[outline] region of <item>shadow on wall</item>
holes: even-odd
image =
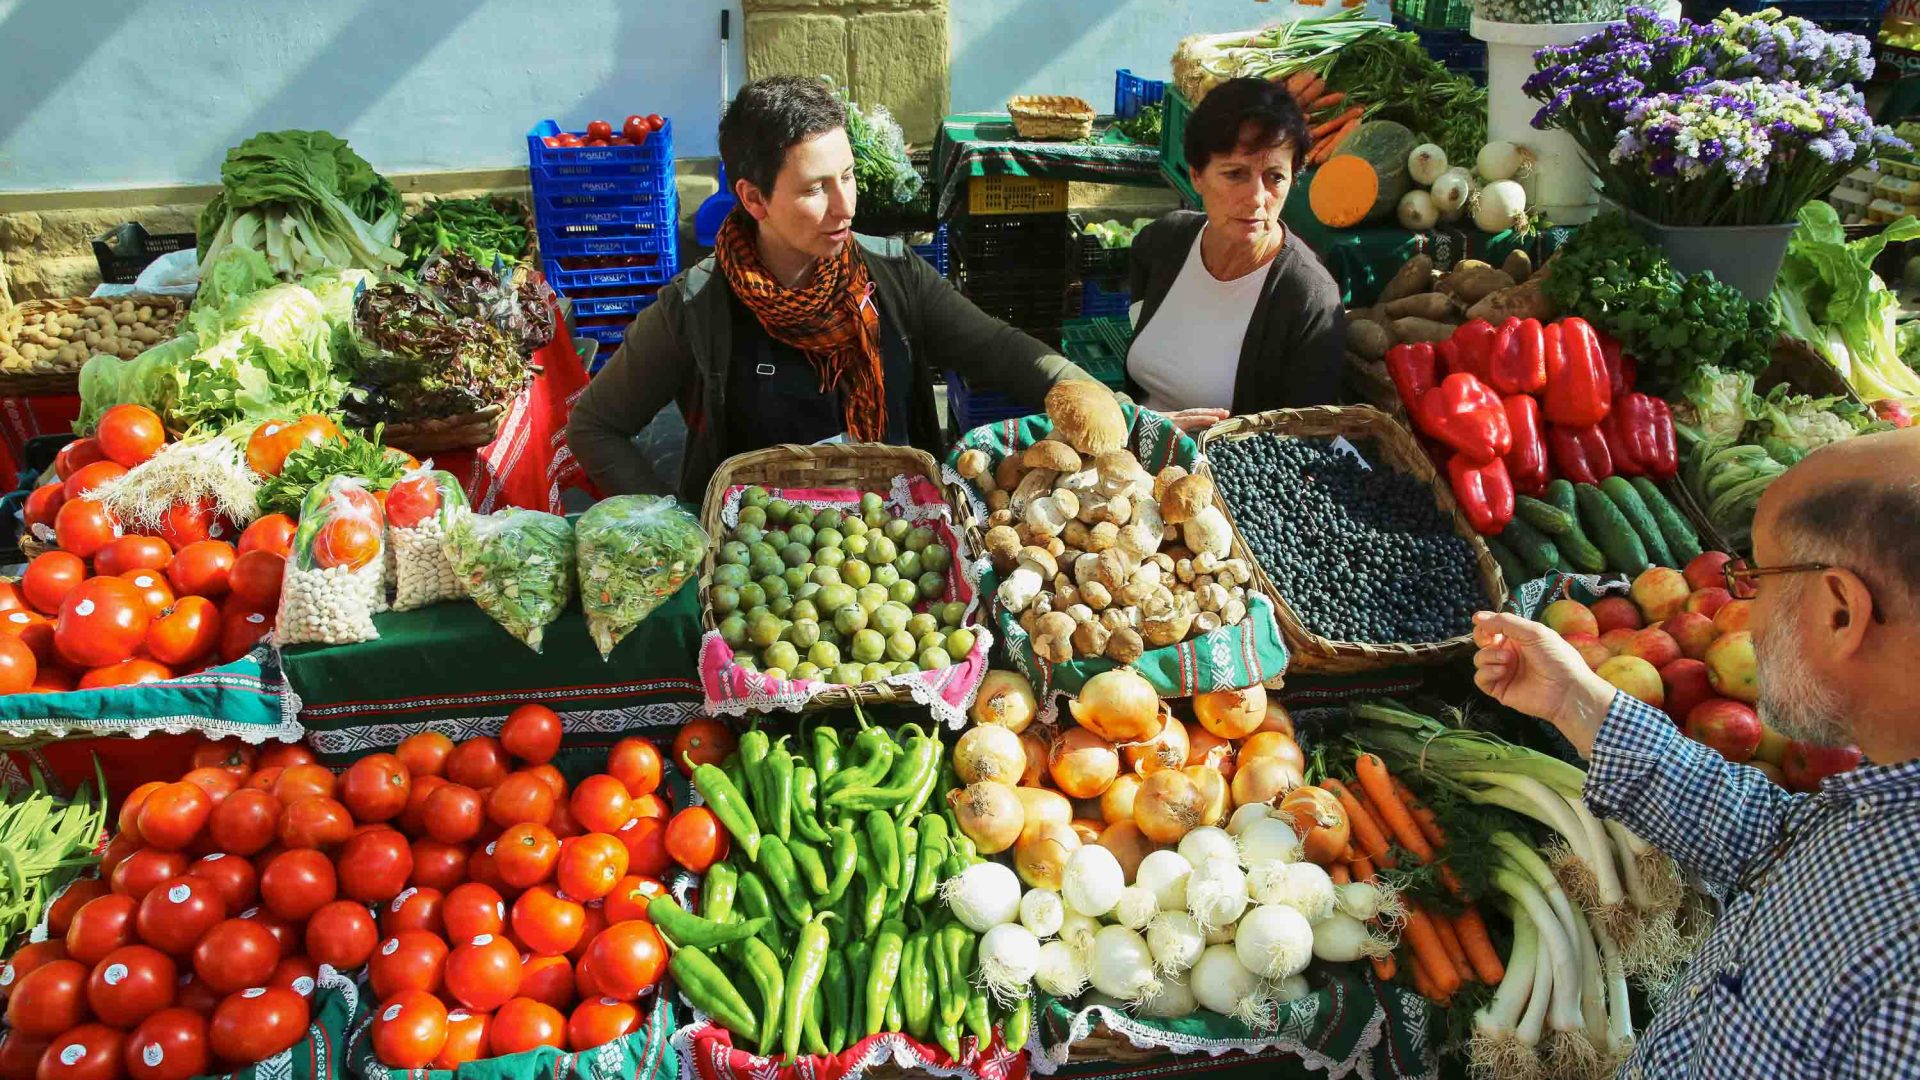
[[[73,34],[73,6],[70,0],[23,0],[0,20],[0,41],[33,42],[37,59],[44,63],[34,71],[0,72],[0,143],[16,130],[68,79],[82,77],[90,60],[111,37],[111,33]],[[143,4],[143,0],[89,0],[87,18],[92,25],[104,27],[118,25]]]
[[[949,70],[955,72],[970,70],[974,65],[993,65],[997,83],[1022,87],[1041,72],[1052,59],[1075,48],[1081,40],[1093,34],[1103,23],[1119,16],[1131,0],[1108,0],[1097,15],[1084,5],[1016,3],[986,29],[970,34],[964,48],[952,57]],[[953,101],[955,111],[1003,111],[1005,102]],[[1035,42],[1045,41],[1045,49],[1035,50]],[[1020,58],[1031,58],[1026,65],[1018,65]]]

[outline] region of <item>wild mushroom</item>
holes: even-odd
[[[1150,491],[1153,479],[1132,453],[1125,450],[1115,450],[1097,457],[1093,464],[1099,475],[1099,486],[1101,493],[1108,496],[1131,495],[1144,490]]]
[[[990,511],[987,521],[989,527],[1013,527],[1016,523],[1011,509],[1003,506]],[[1005,496],[1005,492],[996,492],[997,495]]]
[[[1053,555],[1043,548],[1028,546],[1018,552],[1016,566],[996,592],[1006,610],[1018,613],[1026,609],[1040,592],[1042,584],[1059,571]]]
[[[1102,655],[1108,644],[1110,637],[1109,631],[1096,621],[1088,620],[1077,624],[1071,638],[1072,647],[1075,655],[1085,657],[1096,657]]]
[[[1195,635],[1209,633],[1220,628],[1222,624],[1221,616],[1217,613],[1209,611],[1204,611],[1192,617],[1191,630]]]
[[[1219,559],[1224,559],[1231,553],[1232,529],[1217,506],[1210,505],[1182,525],[1182,536],[1187,546],[1196,553],[1209,552]]]
[[[1048,663],[1064,663],[1073,660],[1072,636],[1076,626],[1072,617],[1065,612],[1055,611],[1041,617],[1037,623],[1033,643],[1036,654]]]
[[[991,460],[985,451],[978,449],[969,449],[960,453],[955,460],[955,469],[960,476],[987,490],[993,490],[994,482],[990,474]]]
[[[1129,626],[1110,631],[1104,652],[1106,658],[1120,664],[1130,664],[1138,660],[1144,651],[1143,639],[1137,631]]]
[[[1077,549],[1084,552],[1090,549],[1091,535],[1088,526],[1079,520],[1068,521],[1060,534],[1063,542],[1071,549]]]
[[[1147,647],[1158,648],[1176,644],[1186,639],[1193,620],[1191,614],[1169,606],[1168,610],[1143,618],[1141,633],[1142,638]]]
[[[989,509],[996,512],[1006,510],[1010,507],[1011,495],[1009,491],[996,488],[987,495],[986,503]]]
[[[1000,491],[1011,492],[1015,489],[1028,470],[1023,463],[1019,454],[1009,454],[998,463],[994,473],[994,488]]]
[[[1022,463],[1030,469],[1046,469],[1058,473],[1074,473],[1082,468],[1080,455],[1064,441],[1053,439],[1043,439],[1028,446],[1022,455]]]
[[[1024,516],[1027,506],[1033,501],[1050,493],[1053,489],[1053,483],[1057,475],[1054,471],[1045,469],[1036,469],[1026,472],[1013,492],[1010,503],[1010,507],[1016,515]]]
[[[1112,602],[1112,593],[1108,586],[1097,580],[1089,582],[1079,590],[1080,599],[1089,607],[1095,611],[1102,611],[1109,607]]]
[[[1196,588],[1194,592],[1198,605],[1204,612],[1221,612],[1230,598],[1225,588],[1217,583],[1210,582]]]
[[[1113,394],[1097,382],[1077,378],[1056,383],[1045,396],[1045,411],[1053,421],[1055,434],[1083,455],[1099,455],[1124,446],[1128,430],[1124,414]]]
[[[1120,530],[1118,526],[1111,522],[1103,522],[1085,529],[1085,540],[1080,546],[1087,551],[1097,553],[1106,551],[1116,546]]]
[[[1021,546],[1017,532],[1012,528],[1005,525],[999,525],[989,529],[984,538],[984,543],[996,571],[1004,575],[1009,573],[1017,566]]]
[[[1230,598],[1222,607],[1219,612],[1222,622],[1226,625],[1236,625],[1245,619],[1248,613],[1246,603],[1241,598]]]
[[[1187,477],[1189,473],[1185,468],[1176,464],[1170,464],[1161,470],[1159,474],[1153,479],[1152,496],[1155,502],[1161,501],[1165,496],[1167,489],[1176,482]]]
[[[1213,505],[1214,483],[1205,475],[1194,474],[1182,477],[1167,485],[1158,503],[1164,521],[1173,524],[1183,523],[1194,518],[1204,509]]]
[[[1071,516],[1054,496],[1048,495],[1035,499],[1027,504],[1023,521],[1033,532],[1049,537],[1058,536],[1068,521],[1072,520]],[[1072,498],[1071,493],[1064,493],[1068,499]]]

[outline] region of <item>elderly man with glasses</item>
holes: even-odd
[[[1791,794],[1681,735],[1667,717],[1599,680],[1570,646],[1541,625],[1506,614],[1477,616],[1476,682],[1509,707],[1550,720],[1591,761],[1585,797],[1596,813],[1619,820],[1675,858],[1721,905],[1720,919],[1620,1074],[1632,1078],[1920,1077],[1920,463],[1920,428],[1854,439],[1814,453],[1767,489],[1754,523],[1754,559],[1727,565],[1729,591],[1753,599],[1751,618],[1759,663],[1759,712],[1766,722],[1795,740],[1861,747],[1868,764],[1825,781],[1816,794]]]

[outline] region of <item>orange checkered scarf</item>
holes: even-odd
[[[755,224],[747,216],[736,212],[725,220],[716,239],[716,258],[732,289],[773,339],[800,350],[819,372],[822,392],[843,392],[845,428],[853,442],[884,442],[887,423],[878,312],[867,299],[872,287],[869,272],[850,239],[837,256],[821,260],[810,282],[798,289],[783,288],[765,268],[758,253]]]

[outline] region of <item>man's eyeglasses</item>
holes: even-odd
[[[1760,577],[1797,573],[1825,571],[1836,568],[1829,564],[1812,562],[1769,567],[1758,566],[1745,559],[1735,558],[1722,565],[1722,573],[1726,588],[1731,596],[1738,599],[1752,599],[1757,593],[1757,581]],[[1879,605],[1874,604],[1873,617],[1876,622],[1885,623],[1887,618]]]

